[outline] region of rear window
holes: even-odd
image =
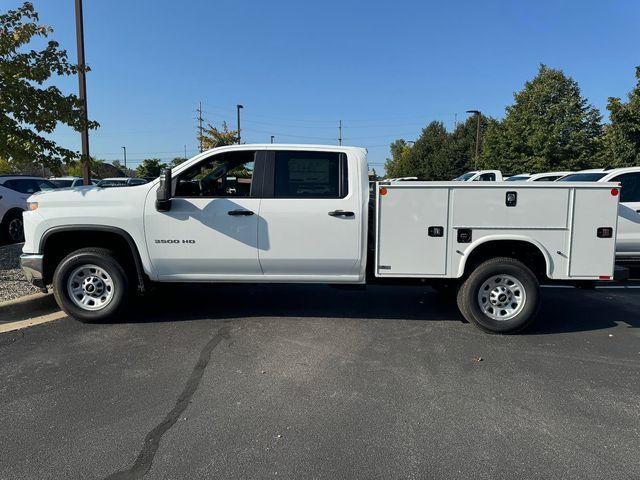
[[[57,186],[59,188],[67,188],[72,186],[74,181],[75,180],[69,179],[65,179],[61,180],[59,179],[55,179],[50,181]]]
[[[49,190],[57,188],[57,186],[49,181],[44,179],[12,179],[5,181],[3,185],[6,187],[24,194],[32,194],[44,190]]]
[[[274,186],[274,198],[344,198],[347,194],[347,164],[346,155],[336,152],[277,151],[276,156]]]
[[[519,181],[525,181],[530,177],[526,176],[512,176],[508,178],[504,181],[510,182]]]
[[[605,176],[607,172],[593,172],[589,173],[580,173],[570,174],[558,180],[559,181],[576,182],[585,181],[597,181]]]

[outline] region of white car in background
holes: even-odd
[[[51,190],[57,188],[55,184],[43,178],[33,176],[15,175],[0,175],[0,239],[5,242],[14,243],[23,241],[24,237],[22,213],[27,209],[27,198],[33,194],[42,190]]]
[[[148,180],[141,178],[117,177],[108,178],[101,180],[97,183],[97,187],[101,188],[124,187],[146,184]]]
[[[590,181],[605,182],[619,182],[621,186],[621,193],[618,220],[618,227],[616,241],[616,259],[624,261],[640,261],[640,167],[629,167],[627,168],[605,169],[593,169],[581,171],[567,175],[558,180],[562,182]]]
[[[572,173],[568,171],[563,171],[561,172],[547,172],[534,174],[524,173],[519,174],[509,177],[504,180],[510,182],[519,181],[531,182],[538,181],[556,181],[563,177]]]
[[[69,176],[62,177],[50,177],[49,180],[53,183],[59,188],[69,188],[83,186],[84,182],[83,183],[83,178],[79,177]],[[98,181],[90,180],[91,185],[96,185]]]
[[[452,180],[454,181],[496,181],[500,182],[504,180],[500,170],[479,170],[477,171],[473,171],[467,172]]]

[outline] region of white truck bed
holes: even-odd
[[[612,278],[614,269],[616,224],[618,199],[616,184],[590,182],[530,184],[518,184],[498,182],[468,184],[459,182],[398,182],[378,185],[376,196],[376,244],[375,275],[379,277],[409,277],[458,278],[463,275],[466,260],[471,252],[481,244],[496,240],[526,241],[535,245],[544,255],[548,278],[555,280],[594,280]],[[471,239],[467,242],[458,241],[458,233],[465,228],[471,230]],[[516,206],[506,206],[507,192],[516,192],[517,198]],[[603,227],[612,229],[612,237],[598,238],[597,230]],[[429,227],[442,227],[442,236],[429,236]]]

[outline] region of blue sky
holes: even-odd
[[[585,96],[605,114],[607,96],[625,96],[634,84],[634,67],[640,63],[640,2],[636,0],[523,0],[377,1],[206,0],[84,0],[86,57],[92,70],[88,75],[89,116],[102,124],[100,129],[91,133],[91,154],[108,160],[121,159],[123,144],[132,163],[147,157],[169,158],[196,153],[196,106],[202,100],[205,119],[217,125],[225,120],[235,128],[235,105],[242,102],[243,141],[268,143],[270,135],[285,143],[337,143],[338,121],[342,118],[344,144],[369,147],[369,163],[380,172],[391,141],[397,138],[415,139],[429,120],[442,120],[448,128],[466,116],[465,109],[476,108],[491,116],[501,117],[513,94],[536,73],[539,63],[560,68],[578,81]],[[43,21],[55,28],[54,36],[75,60],[74,0],[32,0]],[[79,150],[78,134],[61,129],[54,137],[66,146]],[[61,84],[65,91],[77,91],[76,79],[65,79]],[[17,0],[2,0],[2,10],[19,5]]]

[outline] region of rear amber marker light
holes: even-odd
[[[387,189],[383,187],[384,188],[380,188],[380,195],[386,195],[387,193]]]

